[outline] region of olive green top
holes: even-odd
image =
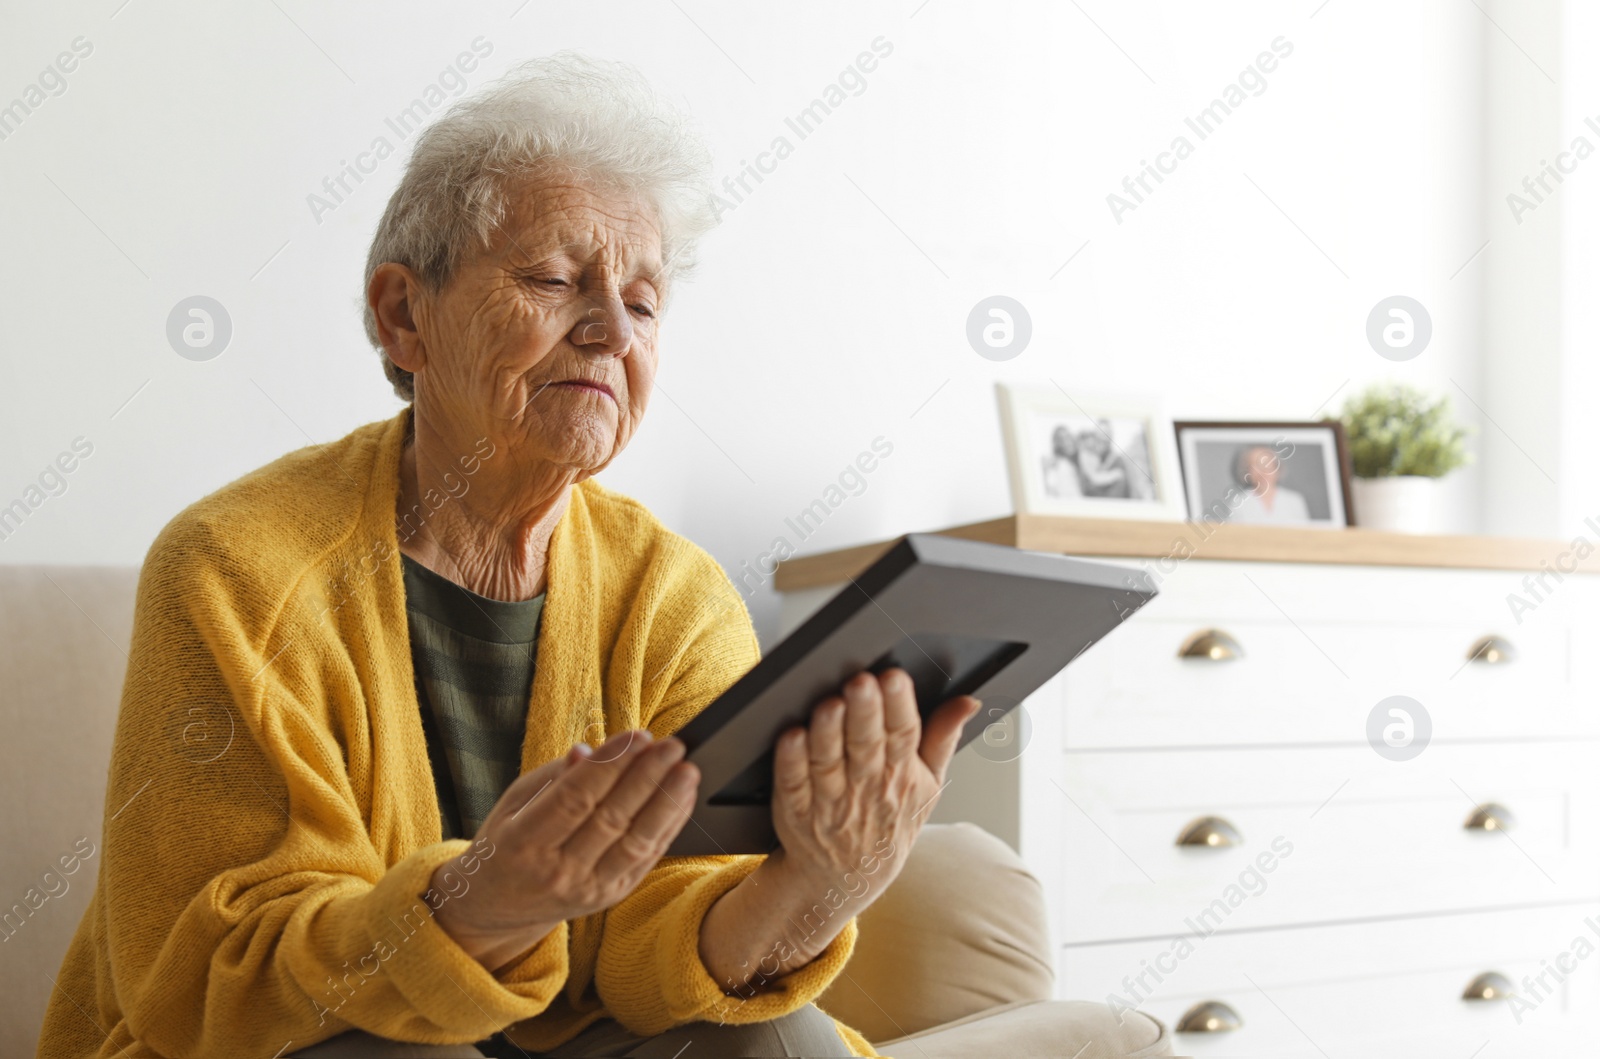
[[[417,697],[421,710],[445,839],[473,837],[499,798],[518,775],[535,669],[538,631],[545,601],[544,593],[524,602],[504,602],[481,597],[406,556],[402,556],[407,614]]]

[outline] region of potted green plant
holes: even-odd
[[[1355,479],[1352,485],[1358,526],[1394,532],[1425,533],[1438,531],[1438,480],[1468,462],[1465,440],[1468,432],[1454,421],[1447,397],[1433,397],[1405,384],[1383,384],[1372,387],[1348,401],[1342,415]]]

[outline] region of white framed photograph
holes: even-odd
[[[1183,521],[1185,508],[1171,421],[1155,397],[1078,393],[1059,388],[1002,383],[997,386],[1014,505],[1018,513]]]

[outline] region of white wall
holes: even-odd
[[[0,146],[1,352],[0,506],[20,495],[50,459],[84,435],[95,451],[0,549],[3,562],[136,562],[162,524],[187,502],[283,452],[396,410],[354,309],[366,242],[402,165],[394,156],[318,224],[305,199],[480,35],[494,47],[474,86],[523,58],[570,46],[634,62],[702,119],[723,173],[734,174],[880,34],[895,50],[724,222],[668,318],[659,400],[631,449],[605,476],[733,567],[755,556],[879,434],[895,446],[864,492],[836,510],[806,551],[1008,512],[994,381],[1055,379],[1071,391],[1155,390],[1177,416],[1303,418],[1330,411],[1369,380],[1403,378],[1485,404],[1516,375],[1484,362],[1485,273],[1485,57],[1505,45],[1477,8],[1454,0],[1194,3],[823,3],[760,6],[708,0],[612,4],[215,4],[102,0],[91,8],[11,4],[0,45],[0,104],[81,35],[94,51]],[[1269,79],[1136,210],[1115,222],[1105,200],[1280,35],[1294,46]],[[1433,314],[1434,342],[1419,359],[1393,365],[1366,346],[1364,320],[1376,300],[1397,292],[1421,299]],[[1035,321],[1031,348],[1004,365],[978,358],[963,337],[967,310],[994,292],[1022,299]],[[209,363],[180,359],[163,337],[168,310],[192,293],[220,299],[236,329],[229,349]],[[1477,469],[1451,483],[1458,527],[1482,525]],[[1491,464],[1511,450],[1492,427],[1477,435]],[[753,603],[765,632],[776,614],[765,590]]]
[[[1562,42],[1561,107],[1562,146],[1569,146],[1574,136],[1583,136],[1598,150],[1579,170],[1561,184],[1563,227],[1559,271],[1562,380],[1559,389],[1559,448],[1565,457],[1556,477],[1560,485],[1559,527],[1563,535],[1584,534],[1593,542],[1597,534],[1585,523],[1590,517],[1600,524],[1600,446],[1596,439],[1596,401],[1600,394],[1600,261],[1600,131],[1587,120],[1600,127],[1600,65],[1593,60],[1600,43],[1600,5],[1573,0],[1564,5]]]
[[[1542,163],[1556,158],[1572,137],[1571,119],[1562,113],[1562,83],[1570,69],[1562,60],[1562,0],[1503,0],[1488,9],[1500,28],[1490,27],[1485,57],[1486,194],[1486,247],[1481,260],[1491,297],[1485,304],[1484,404],[1492,420],[1484,426],[1494,444],[1481,447],[1486,529],[1500,534],[1537,535],[1554,533],[1561,520],[1561,482],[1569,470],[1562,449],[1562,292],[1560,278],[1563,226],[1567,223],[1568,187],[1545,180],[1556,192],[1524,188],[1524,178],[1539,179]]]

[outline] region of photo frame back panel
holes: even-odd
[[[770,852],[777,844],[770,808],[773,747],[784,730],[808,722],[812,709],[856,673],[904,666],[916,686],[918,707],[925,716],[953,695],[972,694],[985,705],[963,730],[959,745],[968,744],[1157,595],[1149,575],[1129,567],[940,536],[915,534],[904,538],[840,591],[722,695],[677,733],[703,777],[692,818],[667,853],[679,856]]]

